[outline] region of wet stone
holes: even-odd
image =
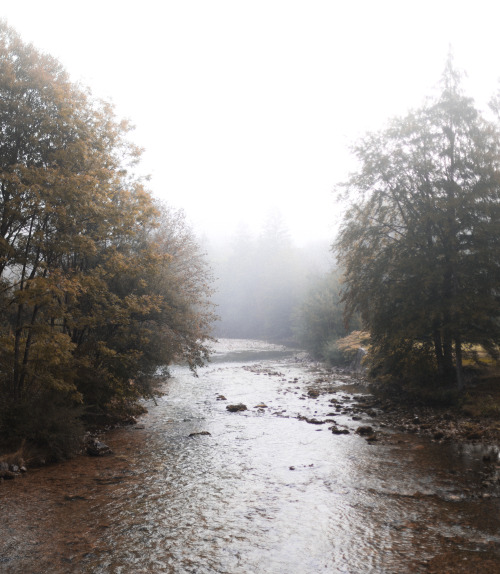
[[[310,424],[319,425],[325,424],[326,421],[321,421],[315,418],[309,418],[305,416],[299,415],[297,417],[298,420],[303,420]]]
[[[243,411],[247,410],[247,406],[242,403],[238,403],[240,404],[231,405],[227,405],[226,408],[229,412],[236,412]]]
[[[340,429],[337,427],[333,427],[329,430],[331,430],[332,434],[337,435],[343,435],[350,434],[348,429]]]
[[[88,455],[93,456],[102,456],[111,455],[112,451],[110,447],[104,443],[94,438],[87,446],[86,451]]]
[[[372,435],[373,435],[373,428],[370,426],[361,426],[356,429],[355,433],[361,436]]]

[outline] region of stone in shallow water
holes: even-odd
[[[372,435],[373,433],[373,428],[370,426],[361,426],[357,428],[355,432],[360,435],[362,436],[367,435]]]
[[[347,429],[341,429],[337,427],[331,427],[331,432],[336,435],[349,434],[349,430]]]
[[[241,403],[233,405],[227,405],[226,408],[229,412],[234,412],[243,411],[247,410],[247,406]]]
[[[112,451],[110,447],[104,443],[94,438],[88,445],[86,451],[90,456],[103,456],[112,454]]]

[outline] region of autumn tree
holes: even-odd
[[[360,311],[366,329],[370,331],[373,357],[378,372],[404,378],[420,373],[420,377],[437,378],[443,383],[463,386],[463,351],[478,344],[496,357],[500,336],[500,170],[500,134],[498,125],[486,120],[461,89],[460,77],[449,58],[442,80],[442,91],[438,97],[405,117],[394,119],[386,130],[368,135],[354,148],[360,166],[343,188],[351,203],[335,246],[339,260],[346,270],[344,298],[348,316]]]
[[[101,414],[151,392],[150,382],[159,368],[175,360],[186,360],[193,369],[206,361],[211,318],[209,274],[193,235],[178,213],[156,204],[141,179],[134,176],[133,168],[141,153],[128,139],[129,125],[116,119],[111,105],[93,98],[88,91],[72,83],[58,62],[27,45],[4,23],[0,23],[0,354],[0,428],[5,434],[14,433],[18,419],[32,420],[33,437],[57,422],[63,409],[70,410],[79,406]],[[50,410],[39,405],[58,405],[50,423],[41,419]]]

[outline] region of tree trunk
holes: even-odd
[[[453,342],[451,336],[446,328],[443,338],[443,381],[445,385],[452,384],[454,378],[454,374],[453,351]]]
[[[455,340],[455,362],[456,378],[457,388],[462,391],[464,384],[463,375],[462,354],[461,341],[459,336]]]

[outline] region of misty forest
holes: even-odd
[[[113,106],[73,81],[56,59],[35,49],[4,22],[0,24],[0,500],[5,509],[0,524],[0,570],[33,573],[35,567],[54,572],[496,572],[500,564],[500,363],[500,96],[493,96],[488,110],[480,110],[462,88],[462,75],[449,55],[437,91],[419,107],[352,142],[355,169],[332,189],[332,209],[343,213],[335,238],[298,247],[278,210],[271,211],[258,234],[244,226],[226,240],[199,237],[183,211],[157,200],[147,178],[136,175],[142,152],[131,140],[132,125],[116,116]],[[24,539],[22,513],[33,514],[33,548]],[[56,553],[48,550],[54,536],[61,542]]]

